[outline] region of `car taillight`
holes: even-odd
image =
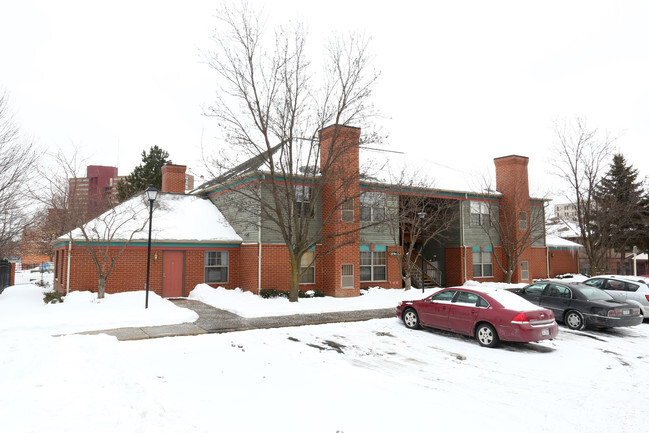
[[[649,295],[645,295],[645,296],[647,300],[648,302],[649,300]]]
[[[511,323],[523,324],[524,323],[529,323],[529,321],[525,313],[521,312],[512,319]]]
[[[622,314],[621,310],[617,310],[613,309],[608,311],[607,315],[613,317],[621,316]]]

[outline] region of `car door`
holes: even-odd
[[[626,289],[624,281],[620,281],[611,279],[606,279],[601,288],[609,294],[617,301],[622,302],[626,302],[627,294],[625,290]]]
[[[419,318],[422,325],[425,326],[443,329],[449,329],[448,321],[449,311],[452,301],[456,293],[456,290],[444,290],[435,294],[422,304],[418,312],[420,317]]]
[[[556,317],[560,318],[563,317],[565,311],[570,308],[572,300],[572,293],[569,288],[561,285],[549,283],[541,295],[540,305],[553,311]]]
[[[449,306],[448,325],[450,330],[463,334],[472,335],[474,326],[476,322],[479,312],[477,305],[479,297],[477,294],[460,290],[453,299],[451,305]]]

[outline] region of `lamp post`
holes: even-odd
[[[148,307],[149,283],[150,281],[150,266],[151,244],[152,223],[152,219],[153,205],[158,195],[158,191],[153,185],[149,185],[149,186],[145,192],[146,197],[149,201],[149,231],[148,238],[147,259],[146,288],[145,309],[149,308]]]
[[[426,212],[421,211],[417,214],[421,221],[421,239],[422,237],[421,246],[421,283],[422,293],[424,293],[425,285],[425,275],[424,268],[425,270],[424,261],[424,255],[425,233],[425,227],[424,220],[426,216]]]

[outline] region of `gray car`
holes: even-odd
[[[649,318],[649,287],[644,279],[631,276],[608,275],[594,277],[584,281],[584,284],[599,288],[607,292],[615,299],[621,302],[625,302],[639,306],[645,319]]]

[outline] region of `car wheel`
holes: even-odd
[[[484,323],[477,326],[475,333],[475,337],[478,341],[481,346],[486,347],[494,347],[499,343],[499,338],[494,328],[488,324]]]
[[[418,329],[420,326],[418,317],[417,313],[414,309],[410,308],[404,312],[402,317],[403,321],[406,326],[407,327],[411,329]]]
[[[578,311],[572,310],[567,312],[564,319],[564,323],[571,329],[576,330],[583,330],[585,323],[583,317]]]

